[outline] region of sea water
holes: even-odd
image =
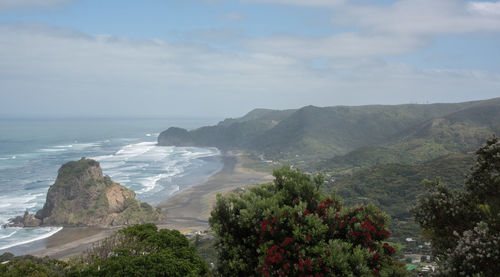
[[[183,147],[164,147],[156,145],[157,136],[162,131],[174,125],[190,129],[215,123],[217,119],[0,119],[0,225],[7,224],[9,219],[22,214],[27,210],[32,214],[43,207],[48,189],[55,181],[59,167],[66,162],[79,159],[83,157],[92,158],[100,162],[104,174],[109,176],[115,181],[135,191],[138,199],[154,205],[195,184],[202,182],[222,168],[219,149],[213,148]],[[7,251],[16,252],[16,246],[22,246],[51,236],[63,228],[55,227],[19,228],[0,228],[0,253]]]

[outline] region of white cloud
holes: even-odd
[[[369,31],[383,33],[393,33],[420,36],[424,36],[448,33],[460,33],[500,31],[500,17],[486,17],[479,7],[490,6],[496,7],[497,3],[473,2],[468,4],[458,0],[400,0],[389,6],[353,5],[348,5],[337,11],[332,21],[337,24],[353,24],[361,27]]]
[[[319,37],[290,36],[276,35],[249,40],[245,43],[249,50],[303,58],[332,57],[353,57],[392,56],[414,52],[432,43],[434,38],[443,34],[466,34],[480,32],[500,32],[500,16],[493,16],[499,10],[500,2],[472,2],[468,4],[458,0],[401,0],[389,5],[359,5],[318,0],[311,3],[313,5],[322,5],[327,6],[333,3],[337,4],[332,10],[332,24],[338,26],[346,26],[356,31],[343,32]],[[281,1],[290,4],[301,3],[305,5],[303,1]],[[273,3],[282,2],[279,0],[264,0],[260,2]]]
[[[20,9],[43,8],[47,8],[56,7],[67,3],[71,0],[0,0],[0,11],[16,10]]]
[[[345,55],[329,58],[322,69],[318,71],[301,58],[293,57],[308,54],[290,52],[295,55],[288,56],[280,54],[251,51],[244,53],[217,50],[192,44],[175,44],[159,39],[139,40],[123,37],[87,34],[65,29],[35,25],[0,25],[0,113],[27,115],[34,114],[71,115],[191,115],[238,116],[256,107],[282,108],[299,107],[309,104],[320,105],[386,103],[403,103],[419,101],[458,101],[497,96],[500,88],[500,76],[490,73],[466,71],[420,70],[404,64],[392,64],[373,57],[358,58],[356,52],[369,50],[352,50],[354,55],[336,45]],[[362,44],[362,39],[354,36],[345,38],[345,48],[355,39]]]
[[[500,16],[500,1],[496,1],[498,2],[472,2],[468,3],[468,7],[472,12],[476,12],[483,15],[487,15]]]

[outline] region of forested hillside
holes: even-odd
[[[319,107],[307,106],[297,110],[287,110],[281,111],[257,109],[238,119],[227,119],[214,126],[209,126],[189,131],[177,128],[171,128],[161,133],[158,139],[159,145],[213,146],[223,149],[244,149],[264,154],[268,159],[281,160],[304,167],[301,161],[315,161],[332,159],[331,164],[337,168],[339,161],[339,156],[346,155],[346,162],[353,164],[357,162],[367,163],[365,157],[372,161],[367,166],[387,157],[389,162],[421,162],[451,153],[469,151],[477,148],[486,137],[500,130],[500,98],[490,100],[450,104],[404,105],[387,105]],[[331,167],[327,162],[324,166]],[[352,156],[357,155],[359,159]]]
[[[351,175],[341,176],[326,185],[327,190],[336,190],[348,205],[374,203],[391,216],[391,229],[394,238],[412,237],[418,234],[418,229],[412,218],[409,209],[414,203],[415,199],[423,190],[422,180],[434,180],[439,177],[442,184],[455,188],[463,186],[464,180],[473,164],[474,158],[472,154],[450,154],[424,163],[411,165],[394,163],[388,164],[382,164],[356,171]]]
[[[442,183],[455,187],[461,186],[473,160],[473,152],[494,134],[500,134],[500,97],[489,100],[449,104],[403,105],[387,105],[318,107],[308,106],[295,110],[280,111],[257,109],[238,119],[227,119],[214,126],[205,127],[190,131],[171,127],[157,138],[160,145],[187,145],[214,146],[223,149],[242,149],[282,164],[290,164],[310,172],[323,172],[327,177],[327,190],[337,190],[348,204],[374,202],[392,217],[391,229],[395,232],[395,238],[418,235],[419,231],[409,212],[409,208],[423,190],[422,181],[441,177]]]

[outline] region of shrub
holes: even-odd
[[[466,180],[464,189],[453,190],[442,185],[438,181],[428,184],[426,193],[420,196],[413,210],[416,220],[422,228],[425,234],[432,242],[433,251],[440,261],[440,274],[444,276],[497,276],[500,269],[500,143],[494,135],[476,153],[476,164],[473,168],[471,174]]]
[[[344,207],[340,199],[335,195],[323,196],[319,188],[323,178],[317,177],[312,180],[310,176],[287,166],[273,172],[275,179],[272,184],[265,184],[252,188],[248,191],[226,197],[218,195],[216,205],[211,215],[210,224],[217,236],[218,261],[218,272],[224,276],[376,276],[403,276],[407,273],[400,264],[394,261],[395,249],[385,241],[391,235],[387,230],[388,216],[373,206]]]

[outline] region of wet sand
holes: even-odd
[[[175,195],[167,200],[158,204],[166,218],[168,223],[183,222],[185,223],[190,222],[195,225],[199,225],[203,222],[207,223],[218,193],[225,194],[239,187],[272,181],[271,175],[243,168],[240,155],[236,153],[230,153],[223,156],[224,167],[221,171],[214,175],[206,182],[192,187]]]
[[[74,255],[80,254],[84,252],[94,243],[105,238],[120,228],[111,228],[73,227],[67,227],[49,238],[45,239],[45,243],[46,249],[41,250],[31,254],[32,255],[41,257],[48,256],[52,258],[69,258]]]
[[[234,152],[230,152],[223,155],[222,159],[224,164],[223,169],[209,178],[207,182],[200,184],[194,186],[173,196],[167,200],[162,202],[157,205],[165,216],[165,222],[158,224],[159,228],[177,229],[185,234],[208,229],[208,219],[213,206],[215,203],[217,193],[226,194],[239,187],[272,181],[272,176],[266,173],[257,172],[250,169],[243,168],[241,154]],[[64,259],[85,252],[92,244],[109,236],[120,228],[90,228],[65,228],[59,232],[45,240],[46,249],[38,251],[31,254],[37,256],[48,256],[53,258]]]

